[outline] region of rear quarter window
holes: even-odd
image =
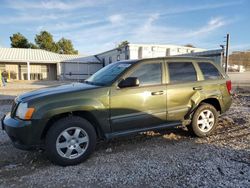
[[[208,62],[202,62],[198,63],[198,64],[203,74],[205,80],[212,80],[221,79],[222,77],[222,76],[218,69],[212,64]]]
[[[195,69],[192,63],[193,62],[168,62],[168,67],[169,73],[170,83],[181,83],[197,81],[197,74]]]

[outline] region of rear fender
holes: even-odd
[[[214,92],[213,94],[207,95],[202,92],[198,92],[198,90],[190,99],[190,108],[188,112],[185,116],[184,119],[190,120],[192,117],[192,115],[203,101],[207,99],[215,99],[219,101],[220,107],[221,105],[221,98],[222,100],[221,93],[219,92]]]

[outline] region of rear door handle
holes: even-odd
[[[151,92],[151,95],[163,95],[164,93],[164,91],[158,91],[154,92]]]
[[[202,86],[197,86],[199,87],[193,87],[193,90],[202,90],[203,89]]]

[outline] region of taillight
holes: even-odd
[[[229,81],[226,81],[226,84],[228,92],[231,94],[232,86],[231,80],[227,80]]]

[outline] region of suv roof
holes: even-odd
[[[208,61],[212,61],[214,60],[208,57],[198,57],[182,56],[169,56],[167,57],[160,57],[150,58],[146,58],[134,60],[123,60],[118,62],[131,63],[132,63],[132,64],[140,61],[147,60],[157,60],[161,59],[162,61],[162,59],[167,60],[171,59],[178,60],[193,60]]]
[[[199,60],[210,61],[213,59],[206,57],[198,57],[182,56],[170,56],[166,57],[162,57],[150,58],[139,59],[142,60],[152,60],[156,59],[154,60],[161,59],[167,59],[165,60],[172,59],[176,59],[180,60],[178,59],[183,60],[181,59],[186,60]]]

